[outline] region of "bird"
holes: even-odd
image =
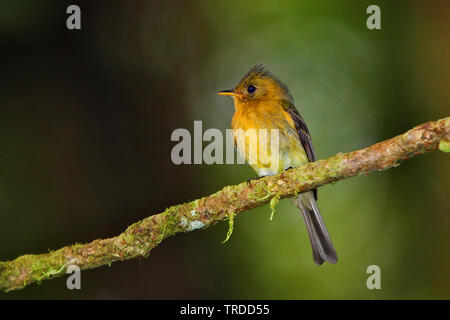
[[[233,89],[220,91],[218,94],[232,97],[234,104],[234,112],[231,123],[232,134],[234,143],[239,152],[256,172],[259,178],[268,175],[274,175],[294,167],[297,167],[316,160],[310,133],[305,122],[297,110],[292,96],[287,86],[269,71],[265,67],[263,63],[258,63],[247,72]],[[291,202],[299,209],[304,220],[311,245],[314,262],[319,266],[326,262],[335,264],[338,259],[337,254],[320,212],[317,203],[318,195],[317,188],[290,198]],[[272,150],[277,146],[278,157],[273,157]],[[245,135],[249,132],[256,133],[256,139],[252,139],[252,135]],[[275,132],[278,136],[278,141],[273,138]],[[266,147],[266,154],[260,151]],[[264,145],[260,145],[263,141],[265,136]],[[262,132],[266,132],[263,136]]]

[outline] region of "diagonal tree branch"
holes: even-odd
[[[293,196],[326,184],[354,176],[387,169],[398,166],[401,162],[417,155],[434,150],[439,147],[442,151],[450,152],[450,117],[447,118],[422,124],[401,135],[360,150],[344,154],[340,153],[327,159],[321,160],[268,177],[255,181],[227,187],[209,196],[187,203],[171,207],[160,213],[146,218],[130,226],[121,234],[115,237],[96,240],[90,243],[67,246],[55,251],[37,255],[29,254],[21,256],[11,261],[0,262],[0,290],[7,292],[23,288],[32,283],[65,275],[68,266],[75,265],[84,270],[138,257],[148,257],[151,250],[166,238],[181,232],[188,232],[205,228],[229,217],[231,224],[235,214],[263,205],[270,201],[272,207],[279,199]]]

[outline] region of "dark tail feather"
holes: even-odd
[[[336,263],[338,259],[337,255],[330,237],[328,233],[315,200],[312,191],[299,195],[297,199],[292,199],[292,201],[300,210],[304,219],[312,247],[313,257],[316,264],[320,265],[325,261],[332,263]]]

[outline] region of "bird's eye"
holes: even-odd
[[[248,93],[250,93],[250,94],[256,91],[256,87],[252,85],[249,85],[247,89]]]

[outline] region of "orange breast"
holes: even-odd
[[[231,126],[233,130],[233,136],[236,145],[241,154],[245,159],[254,169],[260,175],[274,174],[280,172],[289,167],[296,167],[309,161],[299,139],[293,120],[287,112],[275,101],[257,105],[254,105],[246,103],[245,106],[236,105],[236,111],[233,117]]]

